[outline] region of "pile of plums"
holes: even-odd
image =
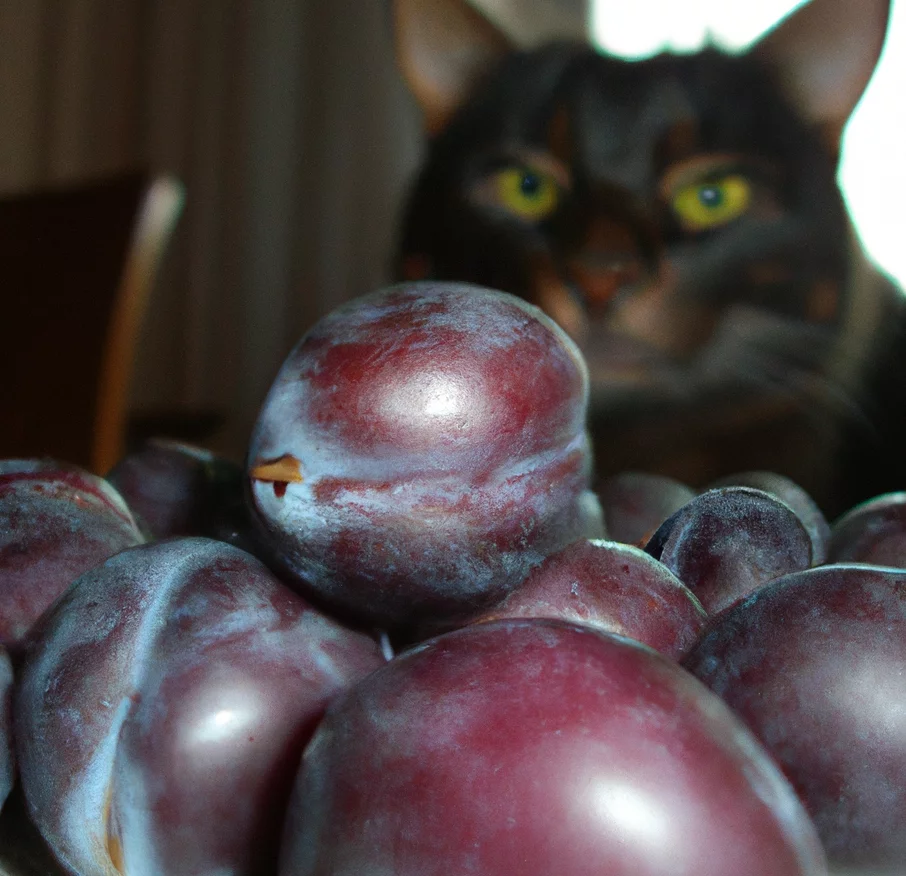
[[[0,796],[1,870],[16,861],[16,876],[56,869],[81,876],[258,876],[622,876],[816,876],[830,872],[906,872],[906,492],[877,497],[830,524],[806,493],[778,473],[744,472],[698,490],[661,476],[627,471],[591,490],[592,462],[585,428],[588,374],[575,344],[539,310],[509,295],[464,284],[398,285],[351,302],[319,322],[290,353],[264,402],[243,467],[187,445],[157,440],[128,455],[104,478],[50,459],[0,461]],[[38,831],[40,848],[27,849],[16,818]]]

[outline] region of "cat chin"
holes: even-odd
[[[757,308],[739,306],[728,309],[707,341],[691,354],[682,358],[668,356],[638,341],[612,333],[600,333],[593,343],[583,344],[582,351],[589,367],[593,402],[624,408],[632,403],[631,395],[637,395],[642,406],[647,407],[652,399],[692,399],[703,394],[747,395],[762,389],[773,392],[785,384],[792,389],[801,384],[810,372],[822,372],[841,340],[835,326],[819,325]]]
[[[597,478],[628,469],[639,469],[670,475],[697,487],[744,468],[773,468],[816,490],[825,473],[825,456],[833,452],[832,423],[857,418],[859,414],[844,386],[829,381],[824,373],[827,357],[834,352],[834,332],[799,321],[742,309],[728,317],[694,358],[686,362],[659,361],[658,366],[631,372],[590,363],[591,380],[589,430],[594,437]],[[794,434],[801,437],[800,445],[824,448],[804,469],[796,461],[776,462],[797,442],[777,441]]]

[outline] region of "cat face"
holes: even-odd
[[[509,58],[478,100],[464,108],[436,140],[412,201],[404,244],[404,269],[412,276],[427,269],[434,277],[464,279],[515,292],[541,305],[583,346],[598,390],[683,378],[703,366],[740,311],[758,311],[762,318],[835,329],[840,320],[839,289],[846,279],[847,221],[834,179],[834,156],[787,105],[756,64],[711,53],[628,63],[603,57],[586,48],[561,46]]]
[[[839,418],[857,414],[857,364],[838,368],[855,313],[851,232],[835,178],[838,136],[875,63],[886,23],[886,2],[860,43],[852,29],[845,36],[853,56],[846,83],[815,72],[815,30],[841,28],[842,0],[816,0],[745,56],[730,56],[714,51],[629,62],[607,57],[582,44],[556,44],[529,51],[503,52],[485,32],[481,58],[470,67],[468,89],[432,113],[434,135],[404,221],[399,263],[401,276],[466,280],[516,293],[540,305],[578,341],[588,361],[592,382],[592,425],[601,470],[643,466],[699,483],[726,468],[784,468],[783,453],[764,443],[784,439],[794,419],[831,455]],[[810,481],[810,472],[795,471],[801,483]],[[722,443],[733,441],[729,460]]]

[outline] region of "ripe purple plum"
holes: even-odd
[[[540,310],[511,295],[464,284],[414,283],[392,287],[354,301],[321,320],[290,353],[268,394],[253,433],[248,464],[253,516],[276,564],[331,607],[369,623],[390,627],[469,614],[500,600],[546,555],[579,538],[603,535],[598,499],[588,490],[591,462],[585,419],[588,394],[588,371],[576,345]]]
[[[778,473],[763,471],[746,471],[727,476],[712,484],[713,488],[728,486],[748,486],[769,493],[787,504],[796,512],[812,539],[813,566],[823,564],[827,559],[828,545],[830,538],[830,526],[822,511],[809,493],[791,479]]]
[[[119,491],[138,520],[151,538],[159,539],[172,536],[201,535],[228,541],[246,549],[249,541],[245,531],[248,525],[244,493],[244,471],[242,466],[202,448],[166,439],[154,438],[121,459],[105,478]]]
[[[881,495],[857,506],[838,519],[833,525],[829,548],[829,561],[836,563],[855,562],[901,568],[906,568],[906,491]]]
[[[817,834],[789,785],[755,739],[721,702],[679,666],[641,644],[588,627],[547,620],[507,620],[473,625],[431,640],[397,657],[333,704],[305,753],[286,821],[280,876],[445,876],[475,873],[484,876],[662,876],[667,873],[707,876],[779,876],[826,873]]]
[[[674,660],[679,660],[697,639],[703,628],[707,615],[696,597],[665,566],[637,547],[605,540],[580,540],[551,555],[530,573],[528,577],[497,606],[478,616],[476,621],[510,618],[545,617],[586,624],[642,642]]]
[[[812,564],[811,538],[796,513],[785,503],[763,491],[746,487],[724,487],[706,491],[684,506],[663,524],[646,547],[647,551],[675,574],[698,598],[709,614],[716,613],[781,575],[809,568]]]
[[[892,872],[906,872],[906,586],[906,571],[843,564],[822,566],[781,578],[714,618],[683,664],[722,697],[759,737],[792,782],[816,824],[832,864],[839,867],[890,868]]]
[[[12,743],[12,697],[13,675],[12,665],[9,657],[4,649],[0,646],[0,809],[2,809],[12,787],[14,776],[14,765]]]
[[[598,490],[608,537],[612,540],[643,547],[665,520],[694,498],[696,494],[691,488],[670,477],[651,473],[628,471],[607,478]]]
[[[376,642],[325,617],[279,581],[257,559],[226,543],[200,538],[176,538],[125,550],[78,579],[40,622],[24,661],[14,699],[16,754],[29,814],[59,862],[72,873],[247,874],[274,871],[282,817],[299,755],[330,698],[384,662]]]
[[[38,617],[82,574],[121,550],[141,543],[143,538],[132,515],[121,496],[103,479],[72,465],[45,460],[5,460],[0,463],[0,644],[15,652]]]

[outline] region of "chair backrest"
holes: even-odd
[[[0,458],[49,455],[105,474],[124,452],[128,391],[139,331],[159,264],[182,208],[182,186],[170,177],[131,174],[69,188],[0,199]]]

